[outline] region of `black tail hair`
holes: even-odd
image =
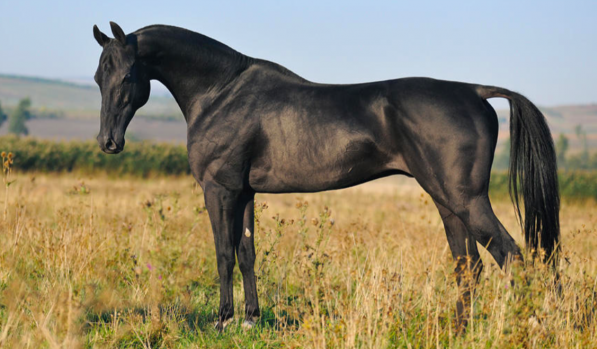
[[[503,97],[508,99],[510,103],[510,129],[511,147],[509,173],[509,189],[511,198],[524,231],[527,246],[535,257],[542,249],[545,254],[544,261],[556,265],[560,246],[560,230],[559,217],[560,201],[555,146],[546,119],[537,107],[525,97],[519,94],[505,89],[494,87],[481,86],[478,90],[481,97],[485,98],[496,97]],[[524,220],[521,213],[521,200],[524,205]]]

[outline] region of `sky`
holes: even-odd
[[[91,34],[94,23],[111,36],[109,21],[115,21],[128,33],[150,24],[167,24],[183,27],[212,37],[245,54],[279,63],[309,80],[328,83],[354,83],[414,76],[423,76],[500,86],[523,93],[538,104],[545,106],[597,103],[597,1],[322,1],[173,1],[29,1],[0,0],[0,73],[55,78],[92,80],[101,50]]]

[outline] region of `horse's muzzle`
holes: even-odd
[[[97,139],[100,147],[102,151],[108,154],[117,154],[121,152],[123,149],[124,145],[125,144],[120,145],[114,141],[111,137],[103,137],[98,135]],[[124,139],[123,142],[124,143]]]

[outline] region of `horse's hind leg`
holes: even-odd
[[[456,205],[456,209],[452,208],[452,210],[463,222],[473,237],[490,252],[501,268],[504,268],[510,258],[522,260],[522,254],[514,239],[510,236],[501,223],[495,215],[489,201],[487,194],[477,197],[467,198],[464,205]]]
[[[477,248],[476,241],[468,232],[463,222],[453,213],[439,203],[435,202],[443,222],[445,229],[449,245],[451,249],[452,255],[457,265],[455,270],[456,278],[460,291],[460,296],[457,303],[456,316],[456,324],[459,331],[466,327],[468,318],[466,310],[470,308],[471,300],[471,296],[477,283],[483,267],[482,261]]]
[[[467,231],[469,237],[473,238],[488,250],[501,267],[506,266],[509,256],[522,259],[521,250],[503,227],[495,215],[489,201],[488,192],[490,173],[497,141],[498,123],[495,113],[487,102],[480,105],[473,100],[458,105],[447,100],[441,109],[431,109],[431,113],[417,119],[422,120],[420,125],[410,128],[409,142],[402,142],[402,154],[409,171],[443,211],[450,212],[442,214],[448,235],[451,245],[457,241],[456,250],[469,246],[469,256],[473,253],[477,254],[473,243],[463,243],[463,232]],[[451,219],[449,213],[453,213],[458,219]]]
[[[497,119],[494,124],[485,124],[485,120],[490,120],[488,115],[487,118],[479,118],[478,125],[474,124],[467,128],[442,129],[442,142],[429,136],[433,141],[414,145],[405,151],[404,155],[410,172],[435,201],[460,218],[471,236],[490,252],[500,266],[504,268],[509,256],[522,259],[521,253],[513,238],[506,231],[495,215],[489,201],[488,191],[491,167],[497,136]]]
[[[434,200],[453,213],[460,219],[472,237],[489,251],[501,268],[505,267],[509,256],[522,261],[522,254],[514,239],[510,236],[494,213],[490,203],[487,191],[487,184],[479,188],[475,183],[475,179],[463,175],[464,180],[469,181],[466,186],[449,185],[444,188],[447,190],[435,190],[435,187],[419,181]],[[444,178],[444,183],[450,183],[450,177]],[[450,175],[458,178],[458,173]],[[489,173],[485,178],[489,179]]]

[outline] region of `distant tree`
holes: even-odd
[[[25,123],[31,116],[30,110],[31,102],[29,98],[25,98],[20,101],[18,105],[12,112],[9,119],[9,132],[18,135],[28,135],[28,130]]]
[[[582,129],[582,125],[578,124],[575,128],[575,132],[578,138],[581,145],[582,149],[580,156],[581,161],[583,165],[588,165],[589,159],[589,154],[588,147],[587,136],[586,132]]]
[[[576,170],[585,169],[589,166],[588,165],[585,161],[583,161],[581,154],[576,154],[571,156],[566,159],[566,168],[572,170]]]
[[[588,168],[593,170],[597,169],[597,153],[593,153],[589,164]]]
[[[499,153],[496,153],[493,164],[493,168],[497,170],[501,170],[508,169],[509,167],[510,154],[511,146],[510,139],[506,139],[504,145]]]
[[[0,105],[0,128],[5,121],[6,121],[7,117],[7,116],[4,112],[2,108],[1,102]]]
[[[569,143],[568,139],[564,134],[560,134],[559,138],[557,140],[555,145],[556,149],[557,161],[558,165],[562,168],[566,168],[566,151],[567,153],[569,147]]]

